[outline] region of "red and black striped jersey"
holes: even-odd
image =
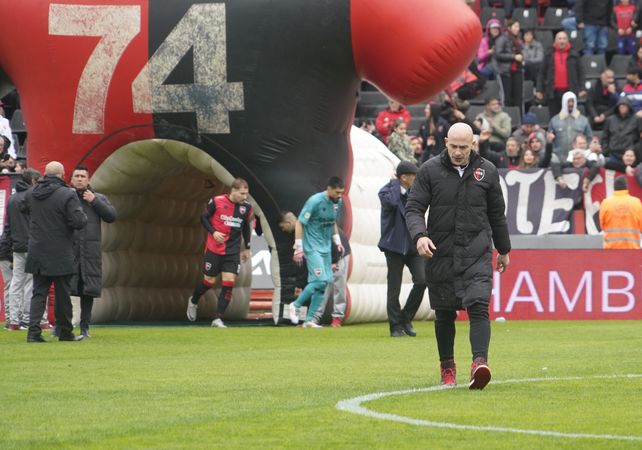
[[[251,234],[253,215],[253,210],[250,204],[246,201],[239,203],[235,203],[230,200],[227,194],[223,194],[212,198],[207,205],[206,210],[201,217],[201,221],[208,231],[208,235],[206,245],[206,249],[214,253],[222,255],[231,255],[238,254],[241,249],[241,236],[244,240],[246,249],[250,247]],[[212,235],[215,230],[225,234],[225,242],[217,242]]]

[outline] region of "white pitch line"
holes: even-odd
[[[635,436],[604,434],[572,433],[566,433],[551,431],[512,428],[508,427],[467,425],[410,418],[394,414],[375,412],[360,405],[367,402],[390,396],[439,391],[453,388],[441,386],[433,386],[426,388],[421,388],[387,392],[375,393],[344,400],[337,403],[336,408],[340,410],[377,419],[393,421],[421,426],[481,431],[492,431],[545,436],[580,439],[584,438],[589,439],[621,440],[628,441],[642,441],[642,436]],[[493,381],[492,384],[502,384],[532,382],[559,381],[629,378],[642,378],[642,374],[625,374],[623,375],[607,375],[583,377],[576,376],[562,377],[514,379],[499,381]],[[467,386],[458,386],[455,388],[464,388]]]

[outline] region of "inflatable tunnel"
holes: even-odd
[[[279,268],[291,263],[278,250],[289,242],[276,226],[280,210],[299,210],[309,195],[322,189],[330,175],[340,175],[347,183],[345,230],[355,238],[373,226],[374,214],[364,218],[353,172],[355,160],[349,137],[360,81],[366,79],[403,105],[423,101],[446,86],[472,59],[482,33],[478,19],[463,1],[447,0],[390,2],[382,0],[328,0],[321,2],[246,0],[211,2],[180,0],[84,0],[26,0],[0,3],[0,13],[6,22],[0,31],[0,92],[16,86],[29,132],[29,165],[41,170],[48,161],[61,160],[69,173],[76,164],[86,164],[94,174],[93,188],[108,195],[119,211],[119,221],[103,230],[105,300],[96,304],[97,320],[167,320],[184,318],[185,299],[199,274],[204,235],[197,218],[209,196],[226,191],[233,177],[243,177],[249,182],[251,198],[273,252],[275,286],[279,287]],[[240,319],[247,313],[251,270],[243,269],[227,316]],[[367,313],[357,314],[359,298],[371,279],[357,270],[350,283],[362,276],[363,288],[351,289],[353,315],[371,321]],[[363,254],[376,250],[370,239]]]

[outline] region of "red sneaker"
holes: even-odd
[[[338,317],[333,317],[331,323],[331,327],[337,328],[342,327],[342,319]]]
[[[456,386],[456,366],[453,362],[452,367],[441,368],[441,384],[445,386],[452,387]]]
[[[483,358],[476,358],[473,362],[471,366],[471,380],[469,385],[469,389],[474,390],[480,390],[484,389],[491,379],[491,371],[487,364],[487,361]]]

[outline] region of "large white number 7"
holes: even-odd
[[[96,6],[51,4],[49,11],[49,34],[68,36],[87,36],[102,37],[89,58],[79,81],[75,102],[73,124],[73,134],[101,134],[104,130],[105,107],[108,89],[117,64],[126,47],[140,31],[141,11],[139,6]]]

